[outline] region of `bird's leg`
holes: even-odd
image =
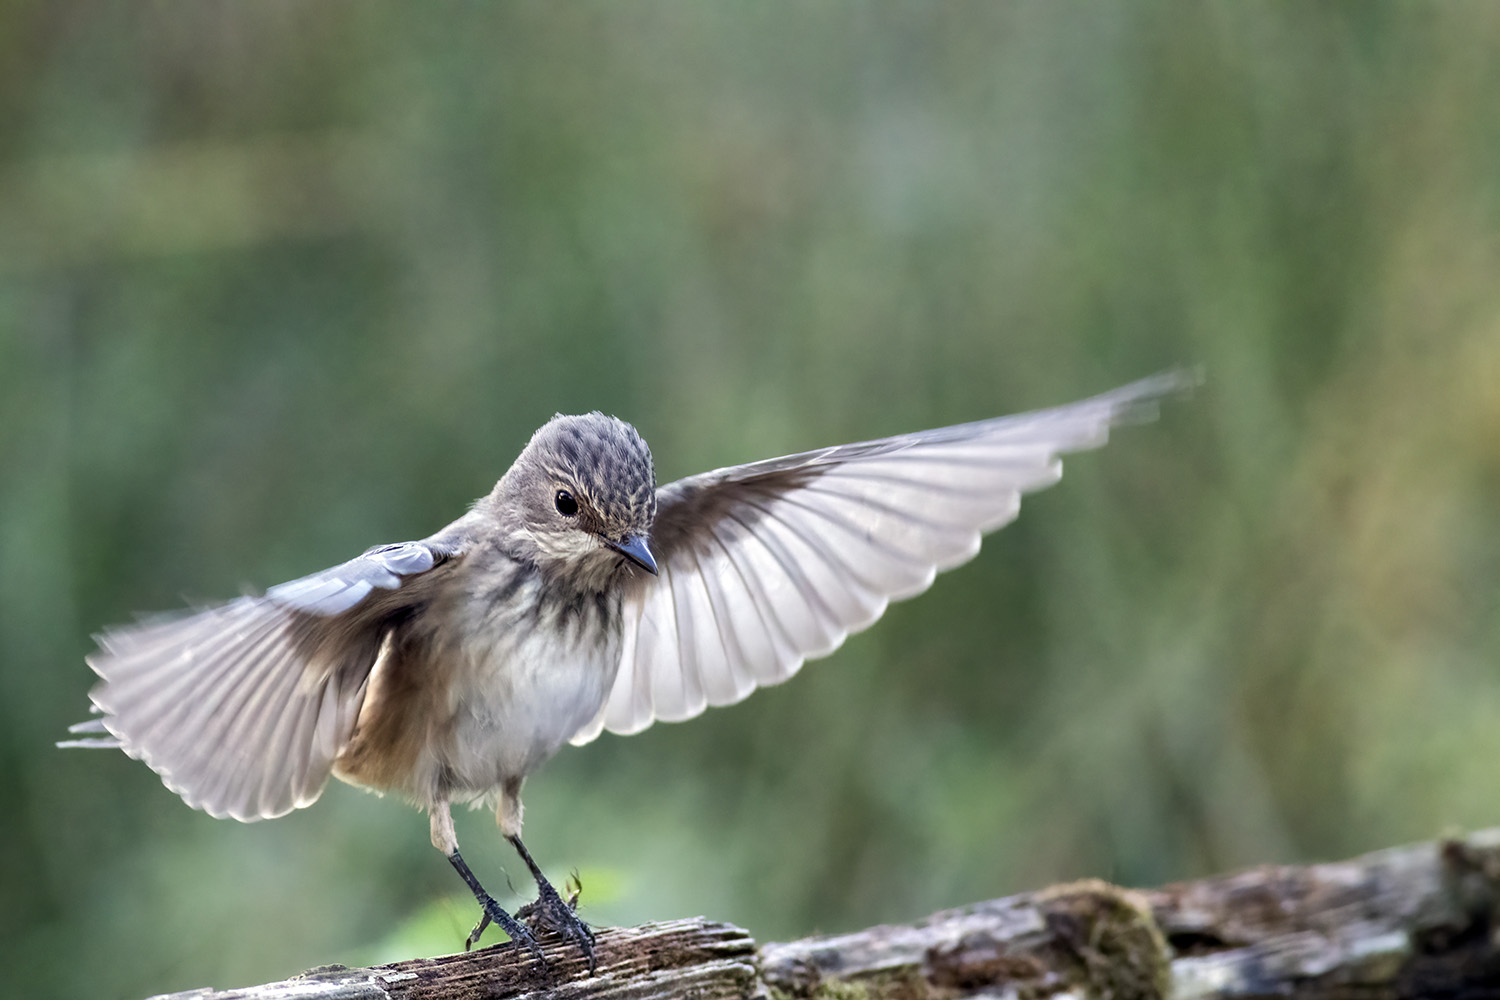
[[[594,936],[587,924],[577,916],[573,906],[563,899],[555,888],[544,875],[518,836],[507,836],[529,869],[538,887],[539,894],[536,900],[523,906],[516,914],[536,927],[541,926],[574,942],[584,954],[591,974],[595,971]]]
[[[459,853],[449,805],[445,802],[430,809],[431,835],[433,845],[445,855],[474,895],[482,910],[481,920],[466,940],[466,952],[472,946],[487,925],[492,922],[506,932],[514,943],[527,947],[545,969],[546,960],[534,936],[527,927],[507,913],[483,887]]]
[[[594,935],[547,879],[520,839],[522,811],[520,797],[521,779],[511,779],[503,784],[496,809],[497,824],[527,866],[538,887],[539,897],[516,912],[535,928],[544,928],[560,935],[576,944],[585,956],[590,974],[595,971]]]

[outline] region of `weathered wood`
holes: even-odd
[[[1089,996],[1108,1000],[1282,997],[1301,998],[1500,998],[1500,829],[1458,839],[1393,849],[1341,863],[1272,867],[1151,890],[1129,890],[1090,880],[935,914],[923,921],[761,947],[741,928],[700,919],[599,930],[597,974],[589,978],[575,949],[559,944],[547,948],[551,979],[525,951],[501,944],[470,954],[404,962],[368,969],[325,968],[279,983],[222,992],[199,990],[158,1000],[355,1000],[555,997],[566,998],[904,998],[1004,997],[1019,1000]]]
[[[637,1000],[689,996],[710,998],[749,997],[757,985],[756,944],[747,932],[731,925],[695,919],[598,930],[596,944],[596,974],[589,978],[581,954],[570,943],[543,946],[550,968],[550,977],[527,951],[504,943],[472,952],[361,969],[333,966],[316,969],[284,982],[220,992],[202,990],[166,995],[153,1000],[389,1000],[496,1000],[542,996],[582,1000]]]

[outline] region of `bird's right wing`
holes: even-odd
[[[425,541],[381,546],[336,567],[271,589],[262,597],[245,597],[195,613],[161,618],[105,632],[88,663],[102,680],[89,695],[100,717],[72,728],[76,733],[107,732],[111,739],[77,740],[65,745],[115,745],[151,766],[188,804],[214,815],[247,821],[278,816],[317,800],[335,759],[350,737],[368,679],[393,616],[419,602],[434,569],[461,555],[459,548],[441,535]]]
[[[1156,399],[1192,385],[1192,374],[1172,371],[1069,406],[799,454],[710,472],[661,487],[652,541],[660,571],[627,597],[623,655],[609,699],[600,714],[572,740],[585,744],[605,729],[624,734],[640,731],[656,720],[675,721],[696,716],[708,706],[738,702],[758,687],[787,680],[806,659],[830,654],[851,633],[874,623],[890,601],[912,596],[929,587],[936,574],[976,555],[983,535],[1015,519],[1022,493],[1052,485],[1061,474],[1060,453],[1098,447],[1114,423],[1150,415]]]

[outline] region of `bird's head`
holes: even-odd
[[[632,425],[598,412],[578,416],[557,415],[538,430],[487,500],[505,528],[510,542],[522,556],[586,582],[603,582],[626,565],[654,574],[657,566],[647,543],[656,511],[655,479],[651,452]]]

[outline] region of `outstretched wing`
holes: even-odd
[[[1100,446],[1115,423],[1152,416],[1157,399],[1193,385],[1191,374],[1171,371],[1068,406],[788,456],[690,477],[660,488],[652,544],[660,570],[627,599],[624,644],[619,670],[606,707],[572,742],[588,743],[604,728],[623,734],[638,732],[656,720],[679,721],[742,699],[758,687],[789,679],[806,659],[829,654],[850,634],[874,623],[889,603],[925,591],[937,573],[974,557],[984,534],[1016,518],[1022,493],[1052,485],[1061,476],[1060,454]]]
[[[270,589],[262,598],[244,597],[213,608],[112,630],[98,637],[99,649],[87,662],[102,680],[89,695],[101,718],[73,727],[73,732],[107,732],[114,739],[72,740],[74,746],[116,746],[145,762],[190,805],[214,815],[248,821],[278,816],[313,802],[321,792],[336,757],[351,736],[367,680],[393,616],[421,602],[434,569],[461,554],[458,545],[440,535],[428,540],[378,547],[336,567]]]

